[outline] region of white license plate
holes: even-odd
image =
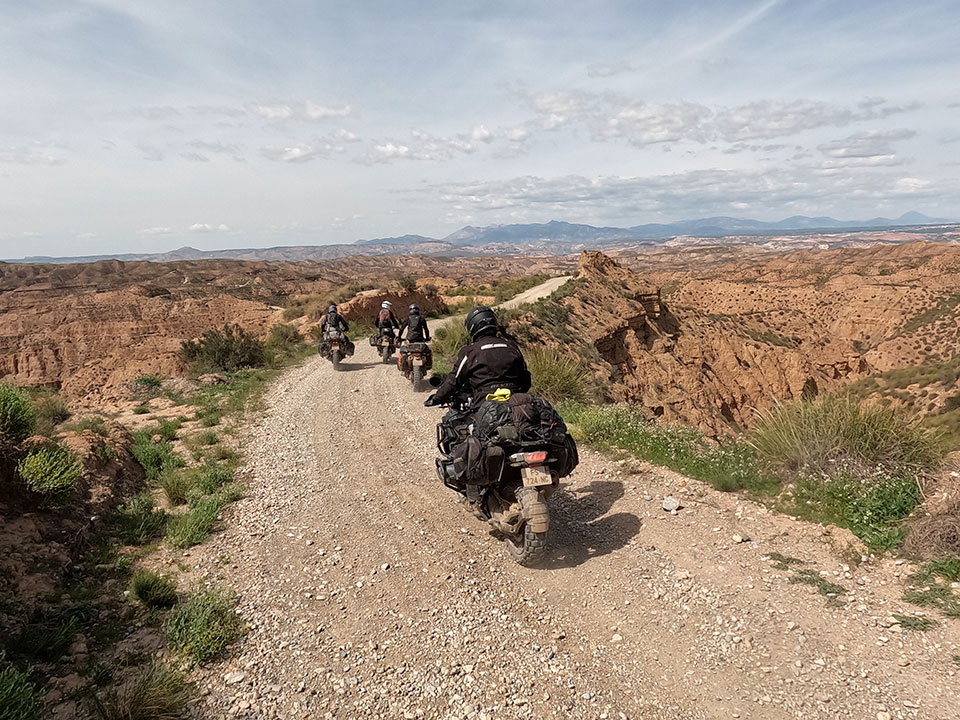
[[[546,466],[522,467],[521,472],[524,486],[531,487],[535,487],[552,484],[553,479],[549,470]]]
[[[423,365],[423,361],[422,359],[414,358],[412,362],[414,366],[421,366]]]

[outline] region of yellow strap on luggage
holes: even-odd
[[[508,401],[511,396],[511,389],[500,388],[493,393],[486,395],[485,399],[489,401],[504,402]]]

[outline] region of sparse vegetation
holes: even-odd
[[[35,421],[34,433],[52,438],[55,427],[70,418],[70,413],[61,397],[54,390],[47,388],[41,388],[32,391],[32,404],[34,409]]]
[[[154,662],[138,673],[134,678],[117,689],[94,694],[89,703],[90,709],[97,720],[178,720],[184,717],[193,694],[193,688],[186,680],[182,672],[166,665]]]
[[[143,468],[147,479],[152,481],[158,479],[164,472],[183,466],[183,460],[175,454],[172,444],[166,439],[153,440],[154,434],[150,429],[137,431],[133,434],[134,442],[130,449],[134,457]]]
[[[234,600],[222,591],[202,591],[192,596],[185,602],[177,606],[171,613],[164,627],[166,636],[171,646],[201,664],[213,659],[222,654],[231,643],[243,636],[245,628],[241,620],[234,610]]]
[[[193,503],[187,513],[171,518],[168,524],[166,539],[172,545],[183,548],[192,546],[201,542],[209,535],[212,530],[223,503],[221,498],[214,496],[208,496],[199,499]]]
[[[471,342],[470,336],[462,322],[453,321],[437,329],[433,334],[433,341],[432,346],[435,362],[439,360],[444,362],[450,367],[462,347]]]
[[[846,594],[847,590],[841,585],[828,581],[815,570],[807,568],[798,570],[787,580],[793,584],[805,584],[810,585],[816,588],[819,594],[829,598],[835,598],[840,596]]]
[[[145,405],[139,405],[133,408],[133,414],[148,414],[150,411],[149,407]]]
[[[266,363],[265,344],[238,325],[225,325],[222,329],[206,331],[198,340],[184,341],[181,346],[181,354],[184,360],[192,365],[198,370],[216,370],[230,372],[245,368],[261,367]]]
[[[155,509],[153,499],[149,492],[144,492],[128,501],[119,507],[114,519],[114,526],[120,540],[126,544],[135,545],[143,545],[159,536],[166,524],[166,514],[161,510]]]
[[[87,415],[69,424],[68,429],[77,432],[82,432],[87,430],[91,431],[100,436],[107,436],[108,432],[106,427],[104,417],[96,415]]]
[[[21,459],[17,466],[17,475],[24,486],[32,492],[49,500],[61,499],[75,489],[83,475],[83,468],[77,457],[66,448],[60,445],[52,445],[32,450]]]
[[[771,494],[779,488],[778,478],[762,471],[752,448],[742,443],[730,443],[715,447],[707,445],[698,431],[687,427],[667,427],[648,420],[639,408],[622,405],[591,407],[572,402],[559,403],[558,408],[565,420],[573,426],[579,438],[591,444],[606,448],[620,448],[652,463],[667,467],[705,481],[722,491],[746,490],[758,494]]]
[[[918,631],[926,631],[938,626],[938,622],[929,618],[911,615],[909,616],[894,614],[891,616],[897,620],[903,629]]]
[[[132,596],[148,608],[170,608],[177,602],[176,583],[172,578],[147,570],[139,570],[132,577],[129,588]]]
[[[0,653],[0,720],[40,720],[43,714],[43,708],[40,692],[31,680],[29,672],[22,672],[5,662],[5,658]]]
[[[277,324],[272,327],[268,336],[265,347],[269,358],[274,362],[280,359],[293,357],[303,350],[304,340],[295,326],[284,324]]]

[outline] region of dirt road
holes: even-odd
[[[552,502],[551,557],[542,569],[523,569],[510,561],[501,543],[459,505],[433,474],[434,426],[443,411],[427,407],[392,365],[380,365],[373,349],[358,342],[358,355],[338,374],[319,356],[284,374],[268,394],[266,416],[246,431],[247,462],[241,473],[250,495],[238,503],[225,531],[185,554],[188,578],[235,589],[251,632],[226,661],[206,671],[201,709],[210,717],[277,718],[857,718],[960,718],[959,633],[955,620],[920,633],[889,622],[890,614],[916,610],[900,601],[902,567],[887,559],[858,564],[844,550],[845,532],[823,532],[668,472],[585,451],[581,466]],[[790,583],[804,569],[825,573],[847,593],[832,601],[809,585]],[[679,497],[684,507],[675,515],[660,509],[663,495]],[[768,555],[774,551],[804,562],[778,569]]]

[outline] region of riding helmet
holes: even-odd
[[[492,309],[486,306],[475,306],[467,315],[465,321],[465,326],[471,337],[475,339],[484,330],[498,327],[498,322],[495,314]]]
[[[418,314],[420,313],[420,309],[418,305],[417,304],[413,304],[409,306],[409,313],[412,314]]]

